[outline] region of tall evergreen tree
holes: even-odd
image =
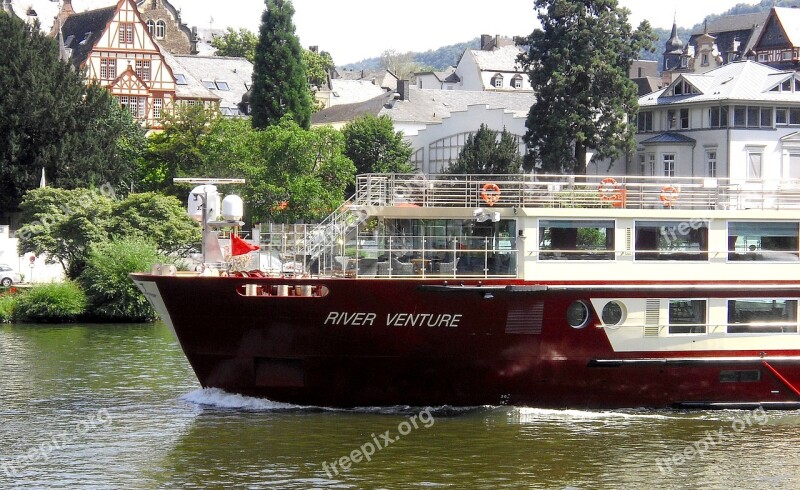
[[[618,7],[617,0],[535,0],[535,5],[542,28],[534,30],[523,42],[529,47],[519,59],[530,78],[537,99],[529,111],[525,139],[530,149],[525,161],[526,168],[540,167],[546,173],[585,173],[587,150],[594,150],[596,158],[616,158],[634,148],[634,127],[626,123],[634,118],[638,109],[636,85],[628,78],[628,69],[642,49],[652,50],[653,34],[646,20],[634,32],[628,22],[629,9]]]
[[[468,136],[459,154],[458,160],[450,165],[446,172],[454,174],[511,174],[520,172],[522,160],[519,151],[519,143],[516,137],[504,129],[500,132],[491,129],[482,123],[477,132]]]
[[[263,14],[255,56],[251,104],[252,126],[261,129],[278,123],[284,114],[290,114],[300,127],[307,129],[310,125],[312,104],[303,58],[303,51],[296,35],[292,17],[295,11],[290,0],[266,0],[266,9]]]
[[[0,213],[16,211],[25,191],[38,187],[44,167],[48,184],[66,188],[98,186],[109,184],[119,189],[129,186],[135,172],[137,159],[144,146],[144,132],[120,106],[106,90],[96,85],[86,86],[82,74],[74,70],[69,63],[60,60],[57,43],[40,32],[38,25],[29,25],[15,16],[0,12],[0,37],[3,41],[3,48],[0,52],[0,164]]]

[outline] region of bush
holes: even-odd
[[[154,244],[141,238],[126,238],[112,241],[95,243],[91,246],[85,268],[77,280],[87,295],[89,319],[100,321],[121,322],[138,322],[155,320],[157,315],[147,300],[129,277],[130,272],[149,271],[154,263],[162,263],[167,260],[160,256]]]
[[[0,323],[4,323],[12,321],[13,316],[13,311],[16,305],[18,298],[18,296],[14,294],[0,294]]]
[[[86,296],[77,284],[71,281],[66,282],[37,285],[26,292],[19,294],[13,310],[14,321],[25,322],[33,322],[54,323],[74,321],[86,310]]]

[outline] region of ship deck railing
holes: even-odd
[[[367,206],[454,207],[474,208],[490,205],[496,207],[669,209],[800,209],[800,180],[735,179],[725,178],[685,177],[612,176],[516,174],[364,174],[357,177],[357,191],[353,204]]]

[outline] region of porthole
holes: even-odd
[[[619,301],[609,301],[603,308],[601,314],[601,319],[604,325],[619,325],[623,321],[625,310],[624,312],[624,307]]]
[[[589,308],[585,302],[581,301],[573,301],[568,307],[566,313],[567,322],[572,327],[577,329],[585,327],[589,319]]]

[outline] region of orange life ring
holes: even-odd
[[[498,185],[494,183],[488,183],[483,186],[481,193],[481,197],[490,207],[494,205],[500,198],[501,193],[500,189]]]
[[[660,200],[667,205],[672,206],[678,199],[680,193],[679,189],[671,185],[666,186],[662,187],[660,195]]]
[[[614,178],[609,177],[602,179],[598,187],[598,191],[600,195],[601,200],[608,201],[618,201],[622,200],[622,195],[620,186]]]

